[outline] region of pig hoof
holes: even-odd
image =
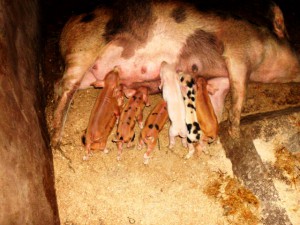
[[[168,147],[169,149],[173,149],[174,148],[174,144],[170,144]]]
[[[185,159],[189,159],[193,156],[194,152],[193,150],[193,152],[189,152],[185,157]]]
[[[142,145],[138,144],[137,147],[138,150],[141,150],[142,149]]]
[[[144,165],[148,165],[149,163],[150,158],[144,158],[143,163]]]
[[[149,163],[150,157],[145,153],[143,157],[145,159],[143,161],[144,165],[148,165]]]
[[[135,146],[136,145],[132,142],[130,143],[126,146],[126,148],[133,149]]]
[[[106,148],[102,151],[106,154],[109,153],[109,149],[107,148]]]
[[[89,156],[83,156],[83,160],[86,161],[89,159]]]
[[[143,129],[144,125],[143,127],[143,123],[140,123],[138,124],[140,129]]]
[[[182,146],[186,148],[188,147],[187,139],[185,138],[183,138],[182,141]]]
[[[192,157],[193,153],[188,153],[185,157],[185,159],[190,159]]]
[[[119,154],[117,157],[117,161],[120,161],[121,160],[121,156]]]

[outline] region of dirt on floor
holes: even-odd
[[[101,89],[88,89],[77,92],[69,111],[62,141],[61,150],[53,150],[55,174],[55,182],[57,194],[59,211],[62,224],[103,224],[107,225],[126,224],[206,224],[260,224],[260,201],[233,176],[231,161],[226,158],[222,144],[218,142],[209,146],[206,153],[200,152],[188,161],[184,157],[188,150],[182,147],[178,137],[175,148],[171,150],[167,148],[169,121],[160,134],[157,146],[148,165],[143,165],[143,156],[145,149],[137,150],[136,145],[132,148],[124,149],[121,161],[117,161],[117,151],[116,144],[111,141],[115,136],[115,127],[108,140],[109,153],[97,152],[87,161],[82,161],[85,151],[80,138],[87,126],[92,107]],[[290,135],[280,137],[272,134],[273,138],[269,139],[265,137],[254,140],[257,150],[272,172],[270,175],[273,179],[283,204],[293,224],[300,224],[300,213],[299,209],[300,200],[299,155],[280,146]],[[286,85],[272,85],[250,84],[247,101],[243,115],[277,110],[299,105],[300,87],[292,84]],[[158,94],[150,96],[151,106],[144,109],[144,120],[162,95]],[[48,101],[47,112],[48,123],[52,121],[53,101]],[[293,117],[295,124],[299,129],[300,113],[295,113]],[[136,124],[136,136],[135,143],[137,143],[140,130]],[[223,118],[227,118],[226,109]],[[229,106],[228,99],[225,106]]]

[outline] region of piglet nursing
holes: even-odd
[[[103,89],[98,96],[91,112],[89,121],[85,136],[85,140],[86,156],[83,157],[84,160],[87,160],[91,154],[91,150],[101,150],[108,153],[108,149],[106,147],[107,140],[120,114],[120,104],[122,101],[122,93],[120,89],[119,82],[119,75],[118,68],[116,68],[107,74],[105,81],[105,85]]]
[[[163,99],[161,99],[147,117],[144,127],[141,132],[140,135],[138,149],[142,149],[145,144],[147,145],[147,151],[144,155],[144,164],[148,164],[150,157],[151,152],[153,151],[156,145],[158,138],[159,133],[163,128],[168,119],[167,104]]]
[[[185,121],[185,107],[183,98],[181,92],[179,81],[179,77],[173,65],[163,62],[161,66],[160,76],[161,78],[160,90],[162,88],[163,98],[167,103],[167,108],[170,120],[171,120],[171,125],[169,129],[169,148],[172,149],[175,144],[175,137],[179,135],[182,139],[182,142],[185,147],[187,146],[186,140],[187,134],[187,129]]]
[[[185,106],[185,120],[188,132],[187,135],[187,140],[189,152],[186,156],[187,159],[191,157],[194,153],[195,149],[193,145],[198,143],[202,134],[198,121],[196,110],[201,111],[203,111],[207,109],[205,108],[197,108],[196,105],[196,86],[194,80],[190,74],[180,72],[182,73],[178,74],[180,75],[180,86]]]
[[[121,155],[124,143],[127,143],[127,147],[129,147],[133,146],[133,142],[135,137],[135,133],[134,130],[136,122],[137,121],[140,128],[142,129],[143,127],[143,111],[144,107],[149,105],[148,98],[148,89],[144,87],[139,87],[141,88],[138,88],[134,95],[130,97],[121,113],[119,122],[117,128],[116,139],[113,141],[117,143],[118,149],[118,155],[117,159],[119,160],[121,159]]]

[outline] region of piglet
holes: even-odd
[[[89,121],[85,136],[85,146],[87,155],[83,157],[83,160],[87,160],[91,154],[91,149],[96,150],[102,150],[107,153],[109,151],[106,147],[107,140],[120,114],[120,110],[119,108],[122,101],[122,93],[120,89],[119,82],[119,72],[117,67],[110,71],[107,75],[105,79],[105,85],[103,89],[98,96],[91,112]]]
[[[202,142],[211,143],[217,139],[218,135],[218,121],[208,93],[206,80],[202,77],[197,77],[196,80],[197,93],[196,96],[196,108],[197,116],[201,129],[203,133],[201,140]]]
[[[143,110],[146,105],[149,106],[148,97],[148,88],[144,87],[139,87],[132,97],[131,96],[125,105],[123,110],[122,111],[120,116],[120,120],[117,127],[116,139],[113,141],[117,143],[118,149],[118,154],[117,159],[120,160],[123,146],[124,143],[128,143],[126,147],[130,147],[134,144],[133,143],[135,137],[135,133],[134,131],[136,120],[141,130],[143,127]]]
[[[185,158],[188,159],[194,154],[195,150],[194,144],[198,144],[202,133],[199,125],[196,110],[196,86],[193,78],[190,74],[181,72],[179,73],[180,77],[180,86],[182,94],[184,100],[186,116],[185,115],[185,120],[188,132],[187,135],[187,139],[188,147],[189,151]]]
[[[167,103],[167,108],[170,120],[171,120],[171,125],[169,131],[169,148],[172,149],[175,144],[175,137],[178,136],[182,137],[182,142],[185,147],[187,147],[186,139],[187,135],[187,128],[185,122],[185,107],[179,84],[179,77],[175,70],[175,66],[167,63],[164,60],[161,64],[161,68],[160,73],[161,83],[159,88],[162,89],[163,98]]]
[[[145,144],[147,145],[147,151],[144,155],[144,164],[149,164],[150,154],[154,149],[156,145],[159,133],[163,128],[165,124],[169,117],[168,118],[167,103],[162,99],[161,99],[150,113],[147,118],[145,122],[144,128],[141,131],[139,140],[138,149],[142,149]]]

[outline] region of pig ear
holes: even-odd
[[[280,8],[275,4],[272,8],[273,14],[273,23],[274,31],[280,39],[281,38],[289,38],[285,25],[284,20],[283,14]]]

